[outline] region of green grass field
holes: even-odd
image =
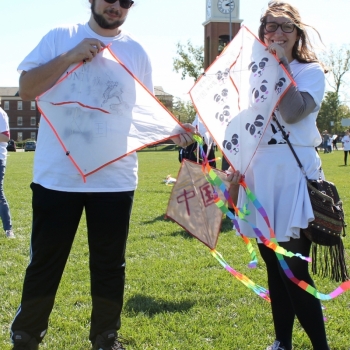
[[[263,350],[274,341],[274,335],[269,303],[257,296],[222,268],[210,254],[209,249],[170,220],[165,220],[164,216],[172,187],[164,185],[163,180],[169,173],[175,178],[179,169],[176,151],[149,151],[139,152],[140,179],[132,215],[130,233],[127,250],[127,274],[124,307],[120,335],[127,340],[127,349],[192,350],[212,349],[223,350]],[[10,240],[0,235],[1,264],[0,269],[1,320],[0,337],[0,350],[10,350],[9,327],[20,302],[24,272],[29,260],[29,244],[31,228],[31,192],[29,187],[32,177],[33,153],[9,153],[5,185],[5,190],[11,209],[16,239]],[[55,306],[50,319],[50,328],[40,348],[59,350],[87,350],[91,348],[88,340],[90,309],[88,256],[85,220],[82,220],[75,241],[57,296]],[[267,287],[265,266],[262,261],[254,271],[247,268],[249,257],[244,244],[234,233],[228,220],[224,219],[217,249],[235,269],[247,275],[258,284]],[[350,350],[350,295],[350,291],[330,302],[324,302],[327,332],[332,350]],[[350,193],[349,189],[350,167],[343,167],[343,151],[336,151],[331,154],[321,154],[324,170],[328,179],[336,183],[344,203],[346,213],[350,213]],[[311,350],[311,344],[297,321],[294,333],[294,350]],[[321,292],[329,293],[338,285],[315,277],[316,284]],[[348,254],[350,250],[350,237],[346,237],[345,242]]]

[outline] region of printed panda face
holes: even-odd
[[[265,80],[264,79],[261,83],[260,87],[256,89],[257,88],[253,88],[252,93],[254,103],[263,102],[267,99],[267,96],[269,93],[268,89],[266,84],[269,83]]]
[[[255,137],[259,136],[260,138],[262,135],[262,128],[264,124],[264,117],[260,115],[258,115],[255,119],[255,120],[252,124],[248,123],[247,123],[245,127],[248,132],[249,130],[250,135],[254,136]]]
[[[228,95],[228,89],[223,89],[220,94],[215,94],[214,99],[215,102],[219,104],[222,104],[226,102]]]
[[[231,153],[233,153],[236,155],[239,151],[239,138],[238,134],[233,134],[231,138],[231,140],[224,140],[222,146],[223,144],[223,148],[227,150]]]
[[[282,88],[284,84],[286,81],[287,80],[283,77],[281,78],[280,78],[278,82],[275,85],[275,91],[278,93],[276,94],[280,94],[282,90]]]
[[[261,77],[265,68],[266,65],[269,59],[265,57],[264,58],[263,57],[259,63],[253,62],[252,62],[248,65],[248,69],[251,70],[254,75],[254,77],[259,76],[257,77]]]
[[[230,108],[227,104],[226,106],[224,106],[222,111],[216,113],[215,118],[221,122],[222,124],[227,123],[229,122],[231,118],[230,112]]]
[[[224,70],[223,76],[226,80],[229,76],[229,70],[231,69],[227,68]]]
[[[223,71],[218,71],[216,74],[217,80],[218,80],[220,84],[222,84],[226,83],[227,80],[229,76],[229,72],[230,70],[231,69],[227,68]]]

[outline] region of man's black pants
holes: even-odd
[[[118,330],[121,324],[120,319],[123,301],[125,278],[125,251],[134,191],[122,192],[109,192],[89,193],[67,192],[56,191],[47,189],[37,184],[31,183],[33,194],[32,202],[33,210],[33,221],[31,243],[31,259],[25,275],[21,303],[11,327],[12,332],[23,331],[36,338],[40,342],[44,336],[48,327],[48,320],[54,304],[54,300],[69,253],[84,209],[86,214],[89,253],[89,262],[91,281],[92,310],[91,319],[90,339],[93,343],[97,335],[109,330]]]

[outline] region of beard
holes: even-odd
[[[97,14],[95,10],[95,4],[96,0],[93,0],[91,6],[91,11],[94,19],[99,26],[104,29],[110,29],[112,30],[118,28],[125,22],[125,18],[121,20],[117,20],[113,22],[108,22],[101,14]],[[108,11],[106,10],[105,12],[114,13],[118,13],[115,11]]]

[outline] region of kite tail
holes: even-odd
[[[241,184],[245,190],[248,198],[263,218],[269,230],[271,240],[264,237],[259,229],[245,219],[246,215],[249,215],[249,211],[247,211],[245,207],[240,210],[235,205],[230,197],[225,185],[212,169],[206,160],[205,154],[201,146],[200,147],[204,161],[202,164],[203,171],[208,181],[214,186],[220,189],[224,194],[225,198],[233,208],[237,216],[249,224],[253,229],[255,233],[261,240],[264,245],[274,250],[279,261],[285,273],[291,281],[318,299],[323,300],[329,300],[334,298],[349,290],[350,288],[350,281],[343,282],[342,284],[329,294],[324,294],[319,292],[312,286],[304,281],[297,279],[289,268],[289,267],[283,256],[294,257],[292,256],[298,257],[309,262],[312,260],[308,257],[305,257],[298,253],[292,253],[279,246],[272,229],[266,212],[256,197],[248,187],[246,183],[242,180]],[[216,251],[212,250],[212,254],[220,263],[223,266],[238,279],[245,277],[245,276],[232,269]],[[235,216],[231,213],[228,209],[223,201],[217,196],[213,199],[221,211],[231,218]],[[234,217],[233,221],[237,230],[245,242],[249,242],[248,238],[241,234],[237,220]],[[247,280],[241,280],[243,284],[255,291]],[[201,138],[198,138],[197,142],[202,146],[203,142]],[[252,258],[253,265],[256,261],[256,258]],[[253,249],[252,246],[247,245],[248,249]]]
[[[240,220],[241,219],[250,224],[258,238],[262,241],[263,244],[278,253],[288,257],[298,257],[310,263],[312,258],[303,256],[299,253],[295,253],[288,251],[281,247],[275,239],[275,234],[270,224],[267,214],[265,210],[257,198],[251,191],[248,187],[244,180],[241,183],[241,184],[245,191],[249,200],[251,201],[254,206],[258,211],[263,218],[269,230],[270,234],[270,240],[265,237],[258,228],[253,225],[247,221],[244,217],[240,216]]]
[[[235,226],[241,237],[245,243],[250,254],[251,260],[248,265],[248,267],[253,268],[257,266],[258,262],[257,255],[254,248],[251,243],[249,239],[240,232],[238,223],[233,214],[227,207],[223,201],[218,197],[217,196],[214,200],[214,201],[219,209],[231,219]]]
[[[217,188],[223,193],[225,198],[235,211],[236,215],[249,224],[257,236],[262,242],[265,245],[276,252],[289,257],[298,257],[311,263],[311,258],[302,256],[300,253],[295,253],[288,251],[265,237],[257,227],[244,218],[249,214],[245,207],[241,210],[236,207],[224,183],[216,174],[210,166],[203,148],[203,141],[201,137],[195,135],[193,138],[196,140],[200,148],[201,155],[203,159],[202,168],[204,174],[207,179],[207,181]],[[216,204],[222,212],[232,219],[236,229],[243,239],[251,256],[251,261],[248,266],[253,267],[257,265],[257,256],[248,238],[243,235],[240,231],[237,220],[234,219],[234,215],[228,210],[224,202],[222,202],[217,196],[214,200]],[[264,219],[269,229],[271,238],[275,237],[274,231],[272,229],[266,212],[254,194],[250,190],[244,181],[240,182],[247,194],[247,195]]]
[[[302,280],[297,279],[289,268],[289,267],[283,256],[280,254],[276,253],[278,259],[280,264],[288,278],[294,283],[304,290],[312,295],[316,298],[322,300],[330,300],[335,298],[347,291],[350,290],[350,281],[346,281],[341,284],[334,290],[330,294],[325,294],[321,293],[311,285]]]
[[[235,270],[231,267],[229,266],[220,253],[218,253],[215,249],[211,249],[211,253],[226,270],[228,271],[237,279],[247,287],[249,288],[262,298],[270,302],[269,293],[269,291],[263,287],[257,284],[251,280],[246,276]]]
[[[311,285],[304,281],[296,278],[290,269],[283,255],[291,257],[287,254],[280,253],[280,246],[279,246],[269,222],[267,215],[264,209],[253,193],[250,190],[243,180],[242,185],[245,189],[246,193],[248,197],[264,219],[270,231],[271,242],[267,244],[263,243],[275,251],[277,257],[282,268],[284,272],[290,280],[304,290],[312,295],[316,298],[320,300],[330,300],[335,298],[350,289],[350,281],[344,282],[338,286],[335,290],[328,294],[321,293],[315,288]],[[305,260],[310,261],[309,258],[304,258],[301,254],[297,253],[293,255]]]
[[[271,227],[265,211],[255,196],[250,190],[247,186],[243,180],[242,186],[244,187],[248,197],[251,201],[255,207],[263,217],[270,231],[271,242],[270,240],[263,241],[264,238],[260,237],[261,232],[251,224],[249,223],[253,228],[258,237],[262,240],[265,245],[274,250],[281,266],[284,272],[290,280],[304,290],[312,295],[316,298],[320,300],[330,300],[335,298],[347,291],[350,290],[350,281],[344,282],[338,286],[335,290],[328,294],[321,293],[315,288],[311,285],[304,281],[296,278],[290,269],[284,257],[285,256],[291,257],[296,256],[302,259],[307,261],[311,261],[311,259],[303,257],[302,255],[298,253],[294,254],[286,251],[288,253],[286,254],[280,251],[285,249],[279,246],[274,234],[274,232]],[[248,220],[243,220],[246,222]]]
[[[265,245],[276,252],[289,257],[297,257],[309,262],[311,262],[311,257],[305,257],[299,253],[295,253],[288,251],[274,242],[266,238],[258,228],[252,223],[245,219],[246,216],[250,214],[246,207],[240,209],[235,206],[224,183],[216,174],[212,169],[209,164],[205,164],[203,167],[205,171],[205,175],[208,181],[214,186],[218,187],[224,195],[226,200],[228,201],[235,211],[236,215],[242,220],[249,224],[252,228],[256,235],[262,242]],[[252,202],[259,212],[263,217],[269,229],[271,239],[275,237],[274,232],[270,225],[266,212],[260,203],[255,196],[249,189],[244,181],[242,181],[242,185],[245,190],[249,195],[248,197]],[[227,208],[224,202],[217,196],[214,200],[216,204],[222,212],[232,219],[233,215]],[[237,231],[241,236],[243,236],[239,228],[237,220],[233,219],[234,224]],[[249,239],[247,238],[243,240],[246,243]]]

